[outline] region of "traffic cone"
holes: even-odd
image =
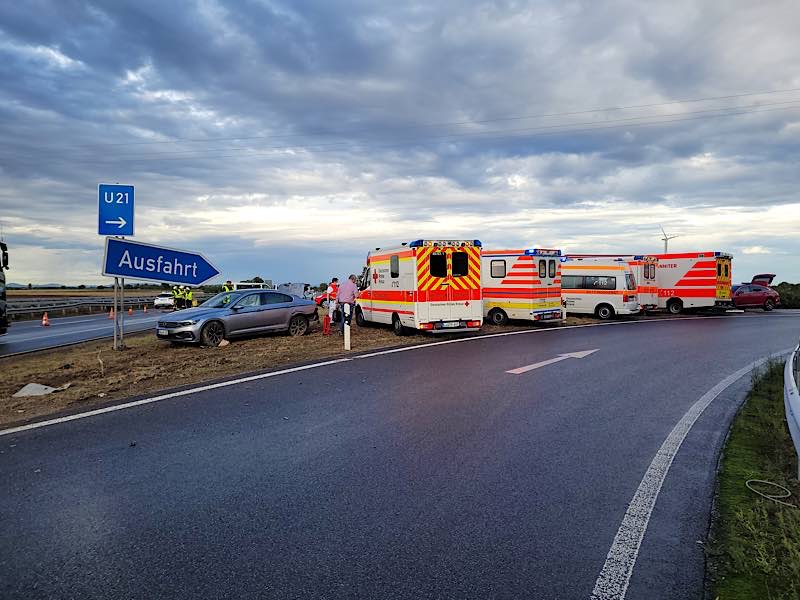
[[[128,315],[131,316],[133,315],[133,310],[131,306],[128,311]]]
[[[50,325],[48,314],[49,313],[45,312],[42,317],[41,326],[45,327],[49,327]]]
[[[109,310],[108,317],[109,320],[113,320],[115,317],[114,309],[113,308]]]

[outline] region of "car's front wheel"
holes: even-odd
[[[614,309],[610,305],[606,304],[600,304],[596,309],[596,316],[602,320],[606,320],[611,319],[614,315]]]
[[[497,307],[490,312],[488,316],[490,321],[495,325],[502,326],[508,324],[508,317],[506,313],[502,310]]]
[[[309,325],[308,321],[305,316],[301,315],[296,315],[292,317],[289,323],[288,332],[290,336],[297,337],[305,335],[308,330]]]
[[[401,336],[405,336],[407,331],[405,325],[404,327],[398,315],[394,314],[392,320],[392,327],[394,332],[396,336],[400,337]]]
[[[368,323],[367,322],[360,307],[357,307],[356,310],[355,320],[358,327],[366,327]]]
[[[217,346],[224,340],[225,334],[224,326],[218,321],[211,321],[202,328],[200,336],[201,343],[206,346]]]
[[[683,306],[682,302],[678,299],[673,299],[668,302],[666,307],[668,312],[673,315],[679,315],[683,310]]]

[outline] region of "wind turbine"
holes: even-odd
[[[676,235],[668,236],[663,228],[663,226],[660,226],[660,228],[664,237],[660,239],[664,240],[664,254],[668,253],[668,244],[669,240],[676,238],[681,236]]]

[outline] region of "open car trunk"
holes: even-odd
[[[752,277],[751,283],[756,284],[763,285],[769,287],[774,279],[776,275],[774,274],[759,274]]]

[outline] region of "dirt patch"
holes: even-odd
[[[109,340],[89,342],[2,360],[3,377],[0,383],[0,426],[8,426],[67,409],[71,410],[190,384],[199,383],[234,375],[271,369],[345,354],[341,335],[323,336],[317,323],[308,335],[298,338],[276,335],[233,341],[227,346],[219,348],[173,345],[157,340],[152,332],[126,336],[127,350],[114,352]],[[395,336],[388,327],[352,327],[352,352],[404,345],[415,345],[459,337],[455,335],[435,336],[427,335]],[[71,383],[67,390],[40,397],[12,398],[13,394],[30,381],[55,387]],[[518,322],[502,327],[484,325],[480,333],[485,334],[540,327],[526,322]],[[566,325],[597,323],[596,319],[581,317],[568,317]],[[556,323],[545,327],[558,327]]]

